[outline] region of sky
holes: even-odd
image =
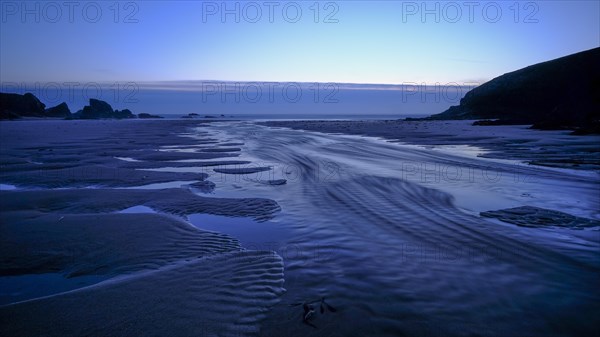
[[[319,82],[400,84],[405,83],[481,83],[499,75],[533,64],[600,46],[600,1],[458,1],[454,2],[416,1],[255,1],[98,1],[82,2],[4,1],[0,3],[0,75],[2,82],[97,81],[130,81],[141,82],[190,80]]]

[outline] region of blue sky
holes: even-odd
[[[600,6],[598,1],[524,1],[488,2],[356,1],[318,2],[319,15],[316,19],[315,1],[252,2],[236,1],[221,2],[179,1],[131,1],[118,3],[118,13],[113,1],[77,2],[71,13],[62,3],[1,1],[0,72],[3,82],[86,81],[144,81],[199,80],[254,81],[285,81],[398,84],[411,82],[444,83],[481,82],[528,65],[600,46]],[[235,9],[239,5],[239,23],[234,14],[222,15],[224,9]],[[269,18],[269,6],[273,6],[273,15]],[[256,7],[261,9],[262,16],[257,17]],[[302,15],[296,16],[297,7],[302,10]],[[422,16],[428,8],[432,13]],[[475,4],[471,14],[469,4]]]

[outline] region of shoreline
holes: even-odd
[[[478,147],[486,150],[480,156],[485,158],[519,160],[534,165],[582,170],[600,171],[600,150],[594,145],[600,143],[600,135],[569,135],[567,131],[534,130],[526,126],[503,125],[487,126],[471,126],[472,120],[411,121],[395,120],[369,121],[337,121],[321,120],[319,121],[271,121],[257,123],[271,127],[285,127],[297,130],[304,130],[335,134],[343,134],[384,138],[389,141],[422,146],[453,145],[466,145]]]

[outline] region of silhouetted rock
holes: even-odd
[[[71,116],[71,113],[69,108],[66,102],[64,102],[56,106],[45,110],[45,116],[48,117],[58,117],[67,118]]]
[[[426,118],[432,120],[455,119],[500,119],[495,124],[506,122],[512,124],[533,124],[535,128],[548,129],[576,129],[581,128],[585,130],[600,122],[600,47],[590,50],[530,66],[498,77],[468,92],[458,106],[453,106],[441,113]]]
[[[89,105],[84,107],[81,112],[81,118],[84,119],[112,118],[113,110],[111,106],[106,102],[100,100],[94,99],[89,99]]]
[[[90,119],[113,118],[123,119],[124,118],[137,118],[129,109],[119,110],[113,110],[111,106],[106,102],[96,99],[90,99],[90,104],[72,115],[69,108],[65,102],[49,109],[45,109],[45,104],[41,103],[37,97],[30,93],[22,95],[18,94],[0,93],[0,119],[14,119],[24,117],[57,117],[69,119]]]
[[[41,103],[37,97],[30,93],[27,93],[23,95],[18,94],[0,93],[0,119],[13,119],[23,117],[45,117],[45,104]]]
[[[138,118],[143,119],[150,119],[159,118],[163,118],[162,116],[154,115],[147,113],[139,113],[138,116]]]
[[[113,118],[121,119],[132,118],[136,118],[136,114],[135,116],[129,109],[125,109],[121,110],[115,110],[113,114]]]
[[[135,118],[135,116],[130,110],[126,109],[120,111],[112,109],[111,105],[104,101],[96,99],[90,99],[89,104],[79,111],[73,115],[73,118],[90,119],[110,119],[115,118],[119,119],[130,118]]]
[[[194,118],[198,118],[199,116],[199,114],[195,113],[188,113],[190,114],[180,117],[183,118],[189,119]]]

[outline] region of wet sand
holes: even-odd
[[[258,323],[283,292],[283,262],[273,251],[247,250],[232,236],[199,229],[185,220],[190,215],[199,213],[236,217],[249,217],[261,222],[270,219],[281,209],[275,201],[262,198],[211,198],[196,194],[189,184],[210,185],[207,172],[213,167],[229,167],[249,162],[227,160],[237,157],[241,150],[219,142],[200,130],[203,122],[157,121],[20,121],[0,123],[0,182],[5,190],[0,190],[0,277],[6,286],[0,297],[0,334],[8,336],[127,335],[163,336],[170,335],[217,335],[228,336],[255,335],[259,329]],[[174,173],[146,170],[165,166],[192,167],[191,172]],[[153,213],[124,213],[120,211],[144,207]]]
[[[276,225],[293,230],[292,236],[271,240],[270,245],[284,258],[286,291],[262,324],[261,336],[545,336],[593,335],[599,328],[593,317],[600,312],[598,291],[600,235],[599,227],[574,229],[569,218],[560,213],[546,211],[528,215],[522,221],[545,222],[543,227],[527,227],[482,216],[482,212],[528,206],[599,220],[600,185],[598,173],[594,170],[558,168],[529,164],[516,160],[482,157],[487,142],[500,153],[502,149],[497,140],[477,141],[474,137],[488,138],[481,130],[462,122],[444,132],[446,137],[455,141],[446,145],[435,145],[441,137],[437,131],[417,130],[421,135],[399,142],[368,136],[309,131],[239,122],[212,124],[210,128],[221,137],[244,139],[248,150],[240,158],[252,161],[254,165],[273,168],[239,181],[217,180],[216,195],[260,196],[276,200],[283,210],[273,219]],[[325,297],[339,310],[335,313],[320,313],[318,306],[311,327],[301,322],[302,308],[292,304]],[[550,131],[544,141],[560,147],[564,137],[591,149],[590,138],[580,138]],[[505,136],[498,135],[501,140],[535,136],[538,132],[516,127]],[[288,182],[275,191],[256,182],[267,177],[265,172],[271,179],[285,178]],[[343,122],[334,121],[323,123],[362,124],[354,121]],[[244,233],[231,231],[234,236],[244,239]],[[437,123],[421,125],[430,129]]]
[[[560,132],[541,133],[520,127],[473,127],[464,122],[428,122],[420,124],[398,124],[388,121],[274,122],[268,127],[249,122],[158,121],[24,121],[0,123],[0,284],[8,287],[0,295],[0,335],[49,335],[352,336],[590,335],[599,329],[594,319],[600,311],[597,281],[600,274],[598,223],[600,198],[593,137],[573,137]],[[310,324],[303,324],[301,303],[325,297],[338,311],[316,312]],[[544,159],[546,166],[517,163]],[[337,134],[369,134],[386,139]],[[586,160],[583,164],[573,163],[573,154]],[[516,211],[528,214],[514,221]],[[324,133],[299,130],[313,127]]]

